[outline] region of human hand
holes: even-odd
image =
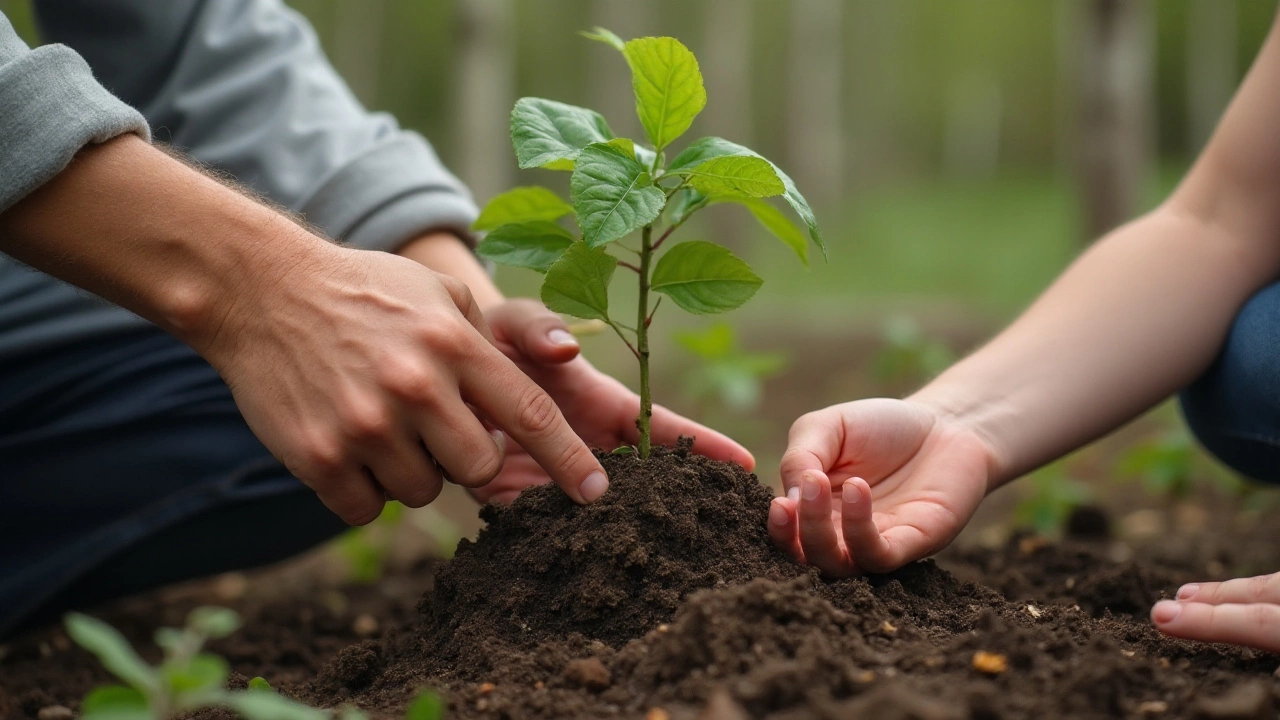
[[[1274,652],[1280,651],[1280,573],[1218,582],[1195,583],[1182,586],[1174,599],[1157,602],[1150,613],[1157,630],[1170,636],[1192,640],[1237,644]]]
[[[836,405],[802,416],[793,424],[780,469],[786,496],[773,499],[769,517],[769,533],[776,543],[800,562],[814,566],[831,576],[848,576],[865,572],[886,572],[936,552],[953,540],[972,516],[987,491],[992,453],[977,434],[927,404],[907,400],[871,399]]]
[[[588,445],[607,449],[639,442],[635,421],[639,411],[639,398],[620,382],[600,372],[579,355],[579,345],[559,316],[532,299],[509,300],[488,310],[486,314],[497,347],[556,401],[570,425]],[[681,435],[695,437],[694,451],[714,459],[738,462],[749,470],[754,468],[754,459],[747,450],[722,434],[680,416],[662,407],[655,406],[652,423],[654,444],[674,444]],[[507,442],[506,462],[494,482],[469,491],[479,501],[509,502],[526,487],[547,482],[549,477],[533,460],[520,442]]]
[[[395,255],[325,245],[327,255],[276,275],[270,283],[247,282],[246,292],[236,294],[217,330],[196,347],[222,373],[251,429],[293,474],[317,492],[325,505],[351,524],[364,524],[378,516],[387,496],[417,508],[436,499],[445,477],[468,488],[486,484],[504,467],[499,443],[476,416],[477,411],[527,449],[527,455],[576,502],[593,502],[609,484],[602,468],[547,394],[493,346],[486,322],[463,283]]]

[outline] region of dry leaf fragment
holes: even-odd
[[[1168,704],[1163,701],[1145,701],[1138,706],[1137,713],[1141,715],[1156,715],[1165,713],[1168,709]]]
[[[887,620],[885,620],[880,627],[880,631],[886,635],[891,636],[895,635],[899,629]]]
[[[1042,611],[1037,608],[1033,605],[1027,605],[1025,608],[1026,612],[1034,618],[1038,618],[1042,616]]]
[[[1007,659],[1005,655],[983,651],[978,651],[973,654],[972,663],[973,668],[983,673],[993,675],[1000,674],[1006,671],[1008,667]]]
[[[490,682],[486,682],[481,684],[478,689],[480,694],[486,694],[491,692],[496,689],[495,684]]]
[[[1125,650],[1123,649],[1119,651],[1123,656],[1127,658],[1131,658],[1135,656],[1135,651],[1131,650]]]

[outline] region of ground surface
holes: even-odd
[[[358,704],[380,717],[395,717],[418,687],[433,686],[450,696],[452,718],[598,717],[741,718],[1252,718],[1274,717],[1279,659],[1268,654],[1168,640],[1153,632],[1145,617],[1150,604],[1184,581],[1231,573],[1243,564],[1280,566],[1265,522],[1231,545],[1194,539],[1141,545],[1109,539],[1106,515],[1077,514],[1078,538],[1059,545],[1020,535],[997,548],[952,551],[941,565],[924,561],[887,576],[829,582],[794,564],[771,548],[763,529],[771,492],[736,467],[670,453],[655,459],[644,474],[631,457],[606,457],[614,487],[601,503],[580,509],[552,489],[526,493],[510,510],[485,510],[488,529],[440,567],[422,563],[367,587],[324,589],[296,581],[272,594],[233,576],[180,593],[157,594],[124,603],[104,614],[142,644],[158,624],[176,624],[195,602],[216,602],[237,607],[248,620],[245,630],[216,646],[243,678],[260,674],[288,693],[318,705]],[[0,718],[36,718],[41,708],[74,701],[104,675],[55,628],[12,642],[0,660]]]

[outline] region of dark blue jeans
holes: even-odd
[[[293,555],[339,533],[346,527],[276,461],[249,431],[218,374],[190,349],[156,328],[142,326],[101,338],[89,338],[0,364],[0,638],[25,626],[53,619],[65,611],[171,582],[270,563]]]
[[[1280,483],[1280,283],[1275,283],[1258,292],[1245,306],[1235,320],[1222,350],[1208,372],[1180,394],[1185,419],[1198,440],[1220,460],[1245,476],[1268,483]]]

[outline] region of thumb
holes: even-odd
[[[507,302],[490,310],[488,318],[496,333],[512,345],[528,359],[545,364],[562,364],[579,356],[580,348],[578,341],[569,331],[563,319],[540,303],[529,299],[520,299]]]

